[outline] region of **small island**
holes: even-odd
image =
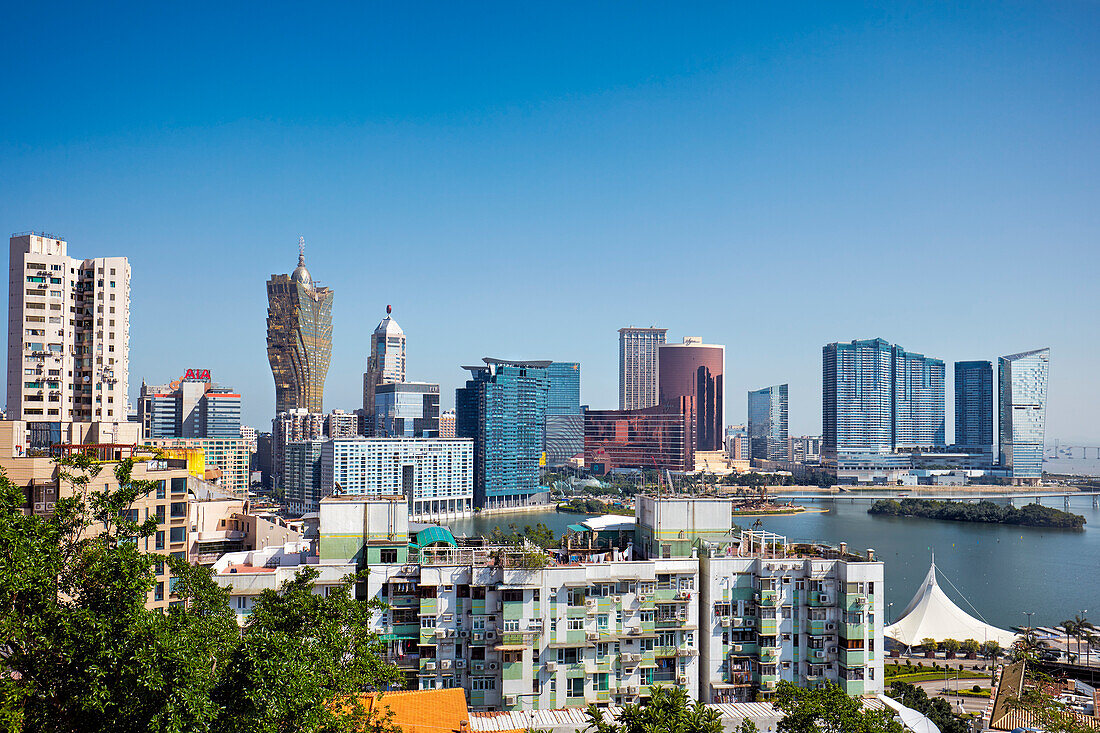
[[[1020,526],[1082,530],[1086,521],[1083,516],[1032,503],[1018,509],[1010,505],[1003,505],[984,500],[975,504],[961,502],[924,499],[905,498],[900,501],[889,499],[876,501],[868,511],[869,514],[886,516],[917,517],[942,520],[1002,524]]]

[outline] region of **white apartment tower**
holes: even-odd
[[[50,235],[31,232],[10,237],[7,417],[15,420],[61,422],[124,421],[127,417],[130,267],[126,257],[79,259],[68,257],[66,241]]]
[[[363,405],[363,414],[368,417],[367,424],[368,433],[372,431],[374,423],[373,417],[376,413],[375,394],[377,385],[392,383],[404,383],[406,379],[406,337],[402,329],[392,317],[392,306],[387,305],[387,314],[378,325],[371,336],[370,351],[367,361],[367,370],[364,374]]]
[[[656,405],[658,401],[658,347],[666,342],[667,328],[640,328],[628,327],[619,329],[619,410],[642,409]]]

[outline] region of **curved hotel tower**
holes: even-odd
[[[658,348],[658,368],[659,402],[665,402],[685,397],[691,399],[695,412],[695,451],[718,451],[723,449],[724,421],[723,415],[724,399],[723,390],[724,346],[704,344],[696,337],[685,337],[683,344],[661,344]]]
[[[305,409],[312,413],[323,413],[323,391],[331,356],[333,290],[315,284],[304,262],[304,240],[300,239],[299,263],[291,275],[272,275],[267,284],[269,304],[267,323],[268,330],[267,349],[276,389],[276,415],[294,409]]]

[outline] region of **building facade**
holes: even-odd
[[[376,390],[379,385],[406,382],[406,336],[391,314],[393,309],[387,305],[387,314],[378,325],[371,336],[370,351],[367,361],[367,369],[364,375],[363,400],[363,410],[368,428],[372,430],[375,424]]]
[[[663,402],[689,396],[695,409],[695,449],[699,451],[722,451],[724,446],[724,395],[723,390],[724,346],[703,344],[699,338],[687,336],[681,344],[663,344],[658,349],[658,367],[659,401]]]
[[[284,475],[286,446],[293,442],[320,440],[325,436],[325,415],[318,413],[314,413],[302,408],[292,410],[278,414],[272,421],[271,446],[270,454],[271,458],[272,488],[282,493],[285,489]]]
[[[476,507],[487,508],[545,503],[549,493],[539,485],[539,469],[543,459],[548,388],[547,369],[549,361],[506,361],[486,357],[483,366],[467,366],[472,378],[456,391],[456,436],[473,439],[474,461],[474,499]]]
[[[439,437],[444,438],[455,438],[455,414],[454,410],[448,410],[441,413],[439,419]]]
[[[146,439],[144,444],[165,451],[170,455],[174,454],[182,455],[188,451],[201,451],[204,468],[204,475],[198,478],[204,478],[233,496],[247,497],[250,486],[250,452],[247,440],[239,437],[229,438],[170,438]]]
[[[62,422],[118,421],[127,419],[130,285],[131,270],[126,257],[75,259],[68,256],[66,241],[48,234],[29,233],[11,236],[9,254],[9,304],[7,414],[10,419]]]
[[[332,411],[325,416],[325,435],[330,438],[337,438],[356,437],[360,435],[360,423],[359,416],[356,414],[337,409]]]
[[[233,390],[211,383],[209,371],[189,370],[186,376],[168,385],[150,385],[142,383],[138,404],[138,417],[148,438],[198,437],[222,438],[241,437],[241,395]]]
[[[1015,483],[1038,483],[1042,477],[1042,462],[1045,437],[1045,414],[1050,352],[1049,347],[1001,357],[998,362],[999,398],[999,453],[1001,466],[1007,470]]]
[[[373,416],[374,426],[371,434],[377,437],[416,437],[423,438],[440,437],[439,400],[439,385],[419,382],[381,383],[375,387]]]
[[[548,393],[546,417],[546,445],[545,449],[548,466],[560,466],[566,464],[569,460],[584,452],[584,419],[580,403],[580,364],[576,362],[553,362],[547,367]]]
[[[955,390],[955,445],[964,450],[978,452],[992,452],[994,441],[994,394],[993,369],[991,361],[961,361],[954,364]]]
[[[892,383],[893,405],[893,425],[892,448],[897,449],[921,447],[944,447],[946,443],[945,410],[945,366],[943,361],[907,351],[898,346],[894,346]]]
[[[658,349],[666,340],[667,328],[640,328],[628,327],[619,330],[619,410],[632,410],[652,407],[658,403]]]
[[[329,441],[319,440],[307,440],[287,443],[283,455],[284,464],[281,473],[283,480],[283,500],[288,506],[291,512],[300,513],[316,512],[319,508],[319,502],[324,495],[321,480],[321,458],[323,446]]]
[[[750,441],[751,458],[760,460],[783,461],[788,459],[788,384],[783,384],[748,392],[748,430]]]
[[[415,519],[432,521],[466,516],[473,512],[474,488],[474,449],[472,441],[465,439],[415,438],[358,438],[333,440],[322,443],[320,455],[321,492],[324,497],[333,495],[369,497],[399,496],[406,497],[409,515]]]
[[[695,470],[694,412],[690,398],[685,397],[648,408],[636,410],[586,410],[584,414],[584,466],[597,473],[606,474],[616,469],[665,470],[690,472]]]
[[[304,240],[300,239],[299,263],[291,275],[272,275],[267,284],[269,306],[267,320],[267,351],[275,385],[275,414],[303,408],[312,413],[323,413],[323,392],[331,357],[332,337],[332,305],[335,291],[315,284],[305,264],[304,255]]]

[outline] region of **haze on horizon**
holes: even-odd
[[[9,110],[0,122],[0,219],[10,231],[42,230],[64,236],[74,257],[127,255],[132,263],[131,402],[142,380],[161,384],[199,366],[244,395],[243,423],[269,427],[275,393],[265,351],[266,279],[295,267],[299,234],[314,278],[335,289],[333,361],[326,385],[325,409],[360,407],[368,336],[390,305],[408,337],[409,379],[438,382],[448,408],[469,364],[488,356],[581,361],[583,403],[603,408],[617,405],[617,329],[630,324],[667,326],[671,341],[690,335],[726,345],[726,423],[744,422],[746,390],[788,382],[791,434],[820,434],[821,348],[827,342],[880,337],[947,362],[947,415],[953,423],[952,363],[1051,347],[1047,439],[1099,444],[1100,205],[1100,4],[1067,2],[1001,4],[701,6],[575,4],[541,8],[511,4],[338,7],[322,11],[297,4],[241,5],[206,11],[134,4],[130,12],[46,3],[6,7],[3,89]]]

